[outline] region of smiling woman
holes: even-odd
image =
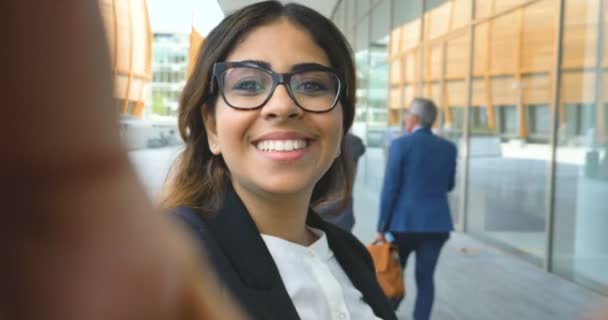
[[[350,197],[352,173],[344,151],[343,137],[353,123],[355,88],[354,68],[351,50],[343,36],[331,22],[317,12],[297,4],[284,5],[277,1],[267,1],[248,6],[226,17],[208,36],[202,47],[193,73],[185,87],[180,104],[179,125],[186,147],[174,168],[165,193],[164,204],[189,226],[208,251],[221,279],[249,313],[256,319],[395,319],[394,314],[376,281],[373,265],[365,247],[349,234],[322,221],[310,207],[331,197],[344,201]]]

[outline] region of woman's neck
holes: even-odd
[[[313,243],[317,238],[306,226],[306,222],[312,190],[306,193],[283,195],[255,193],[237,184],[233,184],[235,190],[239,197],[243,202],[258,229],[260,233],[278,237],[286,240],[292,242],[307,246]]]

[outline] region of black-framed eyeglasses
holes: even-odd
[[[252,62],[218,62],[213,65],[213,76],[217,79],[220,94],[226,104],[233,108],[243,110],[252,110],[264,106],[270,99],[277,86],[281,84],[285,85],[288,93],[297,106],[306,111],[316,113],[328,112],[336,106],[342,91],[342,81],[334,69],[316,64],[307,64],[299,66],[296,70],[288,73],[278,73]]]

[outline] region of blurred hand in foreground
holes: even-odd
[[[1,61],[3,73],[0,135],[2,139],[0,163],[0,191],[3,207],[3,221],[0,225],[0,242],[5,256],[1,260],[0,319],[131,319],[244,319],[242,315],[220,287],[213,274],[204,270],[205,261],[196,252],[187,235],[152,207],[136,177],[119,138],[108,47],[104,35],[97,1],[39,1],[26,0],[5,2],[1,11],[5,26],[2,30],[6,42]]]

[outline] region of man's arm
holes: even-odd
[[[455,146],[451,143],[448,145],[450,145],[452,152],[452,160],[450,164],[450,168],[448,186],[448,191],[452,191],[454,189],[455,185],[456,168],[457,162],[457,150]]]
[[[403,162],[403,146],[400,145],[401,141],[399,140],[394,140],[390,146],[387,164],[384,176],[384,180],[381,194],[380,213],[377,230],[380,233],[387,231],[390,215],[395,213],[393,211],[399,196],[402,191],[402,178],[404,169]]]

